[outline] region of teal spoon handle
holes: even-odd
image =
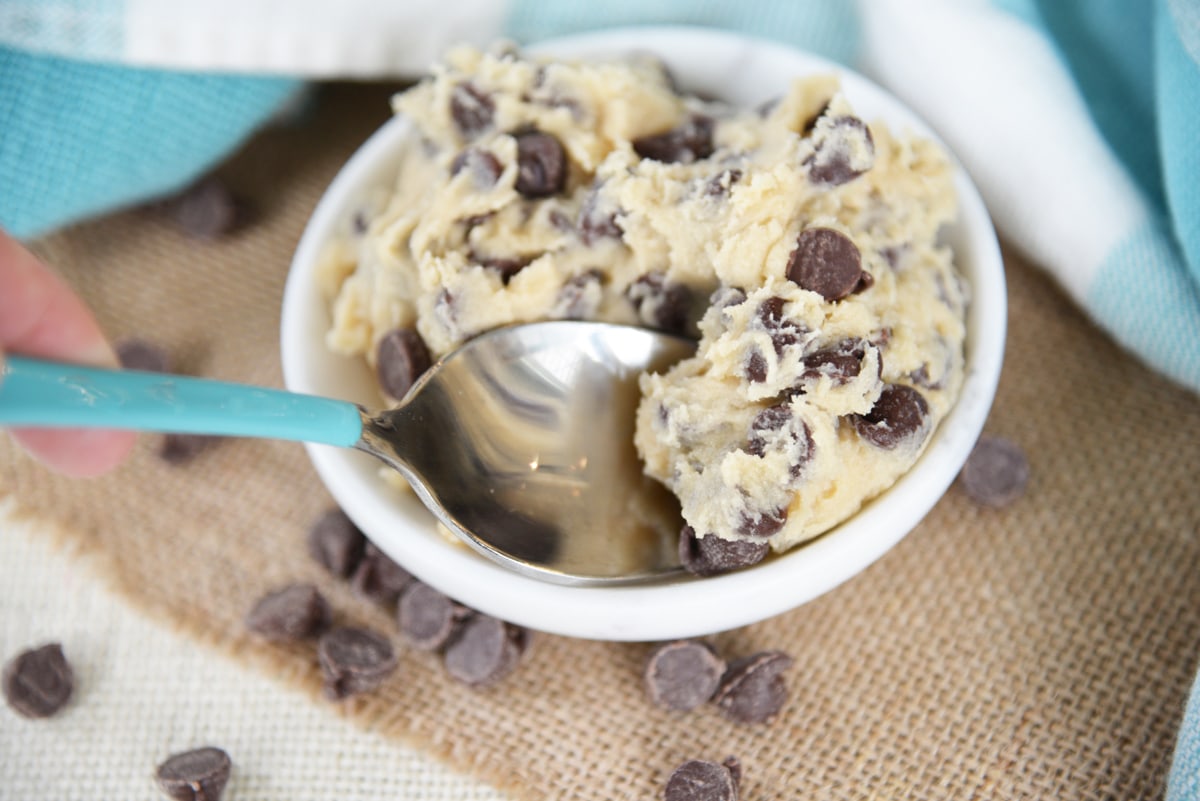
[[[337,400],[239,384],[167,374],[94,368],[8,355],[0,377],[0,427],[102,428],[281,439],[353,447],[362,435],[362,416],[356,404]]]

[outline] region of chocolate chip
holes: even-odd
[[[806,422],[796,416],[786,402],[762,409],[752,422],[745,452],[760,457],[765,456],[768,451],[780,451],[789,457],[789,473],[793,479],[798,478],[812,457],[815,446],[810,428]]]
[[[156,779],[159,787],[167,796],[178,801],[218,801],[231,775],[232,763],[228,754],[220,748],[209,746],[174,754],[156,767]]]
[[[351,577],[351,588],[358,596],[384,606],[389,606],[395,603],[405,588],[415,579],[410,573],[391,559],[372,543],[367,542],[361,559]]]
[[[849,339],[841,341],[831,346],[817,350],[805,356],[803,360],[804,370],[801,375],[801,380],[816,380],[823,376],[830,378],[834,385],[844,385],[860,374],[865,353],[865,343],[860,340]]]
[[[908,440],[921,440],[928,431],[928,403],[920,392],[906,385],[890,384],[885,386],[871,411],[864,415],[852,415],[851,419],[855,429],[862,438],[880,448],[891,449]]]
[[[672,332],[682,332],[687,326],[692,297],[690,289],[685,285],[669,281],[664,274],[656,272],[640,276],[626,289],[626,295],[637,311],[643,324],[650,327]]]
[[[451,117],[461,135],[467,139],[472,139],[491,126],[494,113],[494,103],[490,96],[466,81],[456,85],[451,92],[449,107]]]
[[[782,709],[787,695],[787,688],[782,675],[793,663],[792,657],[781,651],[764,651],[732,662],[721,679],[714,701],[724,716],[737,723],[760,723],[771,719]]]
[[[1023,494],[1029,478],[1029,465],[1026,457],[1019,445],[1009,439],[985,434],[977,441],[959,476],[960,483],[969,497],[981,504],[997,508],[1009,505]]]
[[[133,338],[118,341],[114,347],[120,365],[123,369],[150,372],[168,372],[170,368],[170,357],[165,348],[144,340]]]
[[[827,186],[840,186],[860,176],[873,165],[874,143],[868,126],[859,118],[847,115],[834,118],[814,131],[815,152],[806,162],[809,169],[809,177],[815,183]]]
[[[829,228],[813,227],[805,230],[798,237],[796,247],[791,254],[787,268],[787,278],[804,289],[816,292],[829,301],[841,299],[850,294],[860,282],[862,273],[860,252],[852,240],[840,232]]]
[[[680,533],[679,546],[679,554],[680,562],[688,572],[698,576],[707,577],[754,565],[762,561],[770,551],[769,543],[744,540],[730,540],[711,534],[698,538],[692,526],[684,526]]]
[[[413,648],[426,651],[440,650],[452,637],[461,621],[469,614],[466,608],[432,587],[420,581],[414,581],[401,595],[397,612],[397,622],[399,629]]]
[[[617,221],[617,212],[602,207],[599,186],[594,186],[586,195],[580,207],[578,226],[581,238],[585,244],[591,245],[597,241],[606,238],[620,239],[624,233]]]
[[[341,509],[335,507],[322,514],[309,529],[307,540],[308,549],[311,556],[332,574],[340,578],[346,578],[355,570],[363,556],[366,544],[365,536]]]
[[[777,356],[782,357],[785,349],[799,342],[807,329],[803,324],[786,316],[783,309],[786,301],[782,297],[774,296],[762,302],[757,312],[757,319],[770,336],[772,344]]]
[[[746,511],[740,520],[739,533],[760,539],[768,539],[783,528],[788,516],[788,511],[786,506],[772,510],[761,510],[756,515]]]
[[[699,641],[686,640],[663,644],[654,650],[647,661],[644,673],[644,679],[648,695],[652,703],[676,711],[686,711],[694,709],[707,702],[715,692],[726,667],[724,660],[719,657],[710,646]]]
[[[169,464],[177,466],[185,464],[193,460],[201,453],[223,438],[219,437],[196,434],[180,433],[169,433],[164,435],[158,451],[159,457]]]
[[[860,279],[856,287],[852,290],[852,294],[859,294],[873,287],[875,283],[875,279],[872,274],[864,270],[860,275]]]
[[[561,192],[565,185],[567,173],[566,154],[559,140],[550,134],[538,131],[529,131],[516,134],[518,172],[514,188],[526,198],[542,198]]]
[[[753,348],[750,352],[745,365],[745,374],[750,381],[756,383],[761,383],[765,382],[768,374],[768,364],[764,355],[757,348]]]
[[[377,348],[376,370],[381,389],[390,397],[398,400],[403,398],[412,386],[430,366],[432,361],[429,351],[424,341],[416,330],[411,328],[398,328],[390,331],[380,339]]]
[[[479,148],[468,148],[458,153],[452,161],[450,167],[451,175],[457,175],[465,168],[469,168],[471,177],[474,185],[482,189],[486,189],[494,185],[499,178],[503,171],[503,166],[497,157],[490,152]]]
[[[601,300],[603,274],[597,269],[592,269],[573,277],[565,282],[560,290],[554,309],[554,316],[570,319],[584,319],[593,315]]]
[[[634,150],[640,157],[666,163],[689,163],[709,157],[714,151],[713,136],[715,123],[711,118],[701,115],[692,115],[683,124],[666,132],[637,138],[632,143]]]
[[[473,261],[486,268],[498,273],[503,285],[507,286],[513,277],[531,263],[532,258],[481,257],[472,251],[470,255]]]
[[[356,694],[373,690],[395,671],[398,661],[391,642],[385,637],[368,629],[347,627],[333,629],[321,637],[318,646],[318,659],[325,678],[324,689],[326,696],[333,700],[340,700]]]
[[[214,240],[234,230],[248,212],[225,184],[214,176],[208,176],[189,187],[180,194],[168,201],[170,212],[177,225],[189,236],[203,240]]]
[[[705,184],[704,191],[704,196],[720,199],[727,197],[733,184],[740,180],[743,174],[741,170],[733,168],[725,170],[709,179]]]
[[[664,791],[664,801],[737,801],[739,794],[740,766],[735,758],[730,757],[724,764],[702,760],[690,760],[677,767],[669,778]]]
[[[74,687],[74,674],[59,643],[52,643],[19,653],[5,664],[0,679],[5,700],[12,709],[24,717],[34,719],[46,718],[55,715],[70,701]]]
[[[332,611],[327,601],[312,583],[296,583],[267,594],[257,601],[245,618],[245,624],[249,630],[270,641],[287,641],[300,640],[316,636],[328,627],[332,618]]]
[[[457,635],[445,650],[444,663],[447,670],[454,678],[470,686],[481,687],[496,683],[510,673],[516,666],[524,649],[527,635],[524,629],[483,614],[475,614],[463,624]]]

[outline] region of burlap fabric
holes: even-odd
[[[642,692],[641,669],[650,646],[538,636],[520,669],[497,687],[477,692],[449,680],[434,655],[404,651],[399,672],[378,691],[342,705],[347,718],[423,749],[525,800],[658,798],[667,775],[684,758],[741,758],[747,799],[1150,798],[1161,795],[1184,702],[1200,655],[1200,435],[1200,402],[1119,352],[1042,275],[1009,254],[1010,332],[1004,375],[987,430],[1019,441],[1028,452],[1033,475],[1027,496],[1004,511],[979,508],[955,487],[912,534],[874,566],[828,595],[775,619],[712,638],[726,656],[779,647],[795,655],[786,711],[769,726],[736,726],[709,708],[678,715],[651,707]],[[312,564],[304,549],[304,532],[330,501],[298,444],[228,440],[175,469],[155,457],[156,437],[146,436],[132,461],[110,477],[86,482],[57,478],[0,441],[0,490],[90,560],[130,603],[323,702],[313,647],[267,645],[246,637],[241,622],[247,607],[267,589],[298,578],[318,582],[344,618],[392,631],[393,622]],[[182,371],[265,385],[281,385],[277,337],[281,294],[291,253],[317,197],[347,156],[387,115],[385,88],[326,87],[308,120],[263,134],[219,172],[258,209],[257,220],[230,238],[204,245],[188,239],[152,210],[135,210],[75,228],[37,245],[90,302],[111,336],[146,336],[174,350]]]

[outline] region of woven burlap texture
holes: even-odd
[[[1004,374],[987,430],[1019,441],[1028,453],[1033,476],[1026,496],[1006,510],[980,509],[955,486],[914,531],[874,566],[827,595],[779,617],[711,638],[727,657],[778,647],[795,656],[786,711],[769,725],[734,725],[709,706],[684,715],[653,708],[645,698],[640,674],[650,644],[612,644],[538,635],[519,670],[496,687],[474,691],[447,678],[436,656],[402,649],[400,670],[382,688],[339,707],[349,719],[416,746],[525,800],[658,798],[669,772],[685,758],[741,758],[746,799],[1149,798],[1161,795],[1180,718],[1200,650],[1200,506],[1194,486],[1200,466],[1200,402],[1145,369],[1100,334],[1044,276],[1009,254],[1010,328]],[[0,445],[0,492],[52,527],[134,606],[324,702],[313,647],[268,645],[246,636],[241,618],[266,590],[296,579],[317,582],[345,619],[395,632],[390,615],[358,599],[308,559],[305,529],[331,503],[299,444],[227,439],[184,466],[169,468],[155,456],[156,437],[145,436],[131,462],[100,480],[74,481],[51,475],[4,440]],[[180,234],[158,210],[133,210],[74,228],[37,245],[86,298],[110,335],[147,337],[172,349],[183,372],[281,387],[278,350],[279,309],[287,268],[307,216],[338,167],[388,113],[385,88],[326,87],[306,118],[262,134],[219,171],[258,211],[251,225],[221,241],[200,244]]]

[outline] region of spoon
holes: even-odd
[[[0,382],[0,427],[85,427],[285,439],[354,448],[375,456],[402,474],[434,515],[471,547],[515,571],[552,582],[579,585],[645,582],[678,572],[677,539],[681,524],[677,502],[661,485],[645,476],[632,443],[640,373],[660,371],[695,351],[691,340],[642,328],[593,322],[557,321],[510,326],[478,336],[443,358],[421,377],[397,407],[373,415],[350,402],[259,387],[157,373],[91,368],[8,355]]]

